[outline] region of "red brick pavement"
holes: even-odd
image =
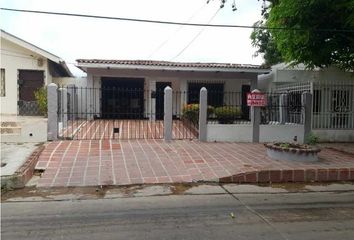
[[[50,142],[40,155],[36,169],[46,169],[38,183],[38,187],[67,186],[121,185],[132,184],[141,184],[204,181],[237,182],[239,183],[274,182],[332,181],[341,180],[354,180],[354,155],[329,149],[323,149],[319,155],[320,161],[313,163],[309,163],[273,160],[267,157],[263,144],[237,143],[202,143],[197,141],[177,140],[167,143],[162,140],[146,139],[138,140],[100,140],[62,141]]]

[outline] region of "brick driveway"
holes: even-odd
[[[185,182],[200,181],[243,182],[316,181],[354,180],[354,155],[331,149],[323,149],[319,155],[321,161],[314,163],[305,163],[273,160],[267,157],[263,144],[237,143],[202,143],[197,141],[183,140],[177,140],[167,143],[162,140],[146,139],[138,140],[97,140],[63,141],[50,142],[43,151],[35,168],[45,170],[38,184],[39,187],[65,186],[123,185],[128,184]]]

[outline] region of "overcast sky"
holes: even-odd
[[[205,28],[191,45],[184,52],[177,56],[204,27],[194,27],[167,25],[110,20],[84,18],[1,11],[0,16],[2,29],[54,54],[65,60],[75,75],[83,75],[71,65],[79,58],[162,60],[171,61],[213,62],[228,63],[261,64],[263,60],[259,57],[253,57],[255,50],[251,45],[250,37],[251,29],[221,28]],[[200,23],[207,23],[212,19],[211,24],[251,25],[260,18],[262,0],[236,0],[237,11],[233,12],[231,8],[232,0],[228,0],[225,7],[219,10],[220,0],[215,0],[206,5],[206,0],[62,0],[58,1],[50,0],[0,0],[1,7],[86,14],[145,19]]]

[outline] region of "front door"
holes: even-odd
[[[35,97],[35,91],[44,86],[44,71],[30,70],[19,70],[18,87],[19,85],[19,99],[18,103],[19,107],[19,115],[28,115],[26,116],[41,115]]]
[[[164,115],[164,90],[167,86],[171,87],[172,86],[171,82],[156,82],[156,119],[159,120],[163,119]]]

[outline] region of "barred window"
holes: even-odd
[[[0,85],[0,96],[3,97],[5,96],[5,69],[1,68],[0,79],[1,80]]]

